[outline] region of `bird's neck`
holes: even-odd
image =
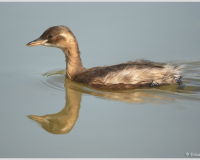
[[[64,54],[65,52],[66,62],[66,74],[67,78],[71,80],[76,75],[86,70],[83,66],[82,63],[80,56],[80,53],[78,45],[76,41],[74,42],[73,42],[65,48],[63,50]]]

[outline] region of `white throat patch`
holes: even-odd
[[[49,43],[45,43],[49,40],[45,40],[41,43],[45,46],[50,47],[58,47],[56,45]]]

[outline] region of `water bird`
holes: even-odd
[[[163,63],[153,62],[145,60],[130,61],[128,62],[110,66],[95,67],[87,69],[83,67],[82,62],[80,56],[80,52],[77,40],[73,33],[68,27],[60,25],[61,26],[54,26],[49,28],[37,39],[30,42],[25,45],[28,46],[32,46],[43,45],[43,46],[60,48],[64,52],[66,59],[66,76],[69,80],[78,82],[86,84],[94,88],[103,89],[127,89],[132,88],[130,89],[138,88],[143,86],[147,87],[155,86],[171,84],[181,84],[181,78],[180,71],[181,67]]]

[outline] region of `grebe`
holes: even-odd
[[[129,62],[110,66],[96,67],[88,69],[84,68],[80,57],[80,53],[77,41],[74,35],[68,27],[64,26],[54,26],[49,28],[37,39],[26,44],[28,46],[33,46],[42,45],[50,47],[56,47],[62,49],[65,55],[66,59],[66,77],[72,81],[83,83],[95,88],[106,89],[116,89],[137,88],[143,86],[150,86],[170,84],[180,84],[181,80],[180,71],[181,67],[173,66],[168,64],[162,63],[158,63],[142,60],[133,62]]]

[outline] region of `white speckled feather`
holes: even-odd
[[[108,73],[105,77],[101,77],[97,79],[100,80],[106,85],[109,84],[121,84],[119,83],[128,84],[139,84],[137,83],[144,84],[153,82],[157,84],[175,83],[176,83],[175,78],[180,78],[180,73],[179,69],[181,68],[174,68],[174,66],[169,65],[165,65],[164,68],[153,68],[151,69],[147,68],[139,69],[136,67],[127,67],[124,69],[116,72],[112,72]],[[96,79],[93,80],[96,81]]]

